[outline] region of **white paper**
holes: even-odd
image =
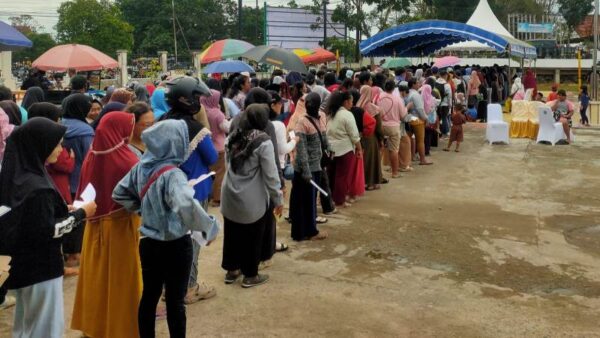
[[[217,236],[220,230],[219,224],[216,221],[213,216],[210,216],[213,221],[213,225],[210,230],[206,234],[206,239],[203,232],[197,231],[192,231],[191,238],[197,242],[200,246],[205,246],[207,245],[209,241],[214,241]]]
[[[319,186],[311,179],[310,182],[318,191],[326,197],[328,197],[328,194]]]
[[[88,203],[95,201],[96,196],[96,192],[95,189],[91,183],[88,183],[88,184],[80,196],[81,200],[74,201],[73,206],[73,207],[77,209]]]
[[[208,242],[204,237],[202,233],[202,232],[197,231],[193,231],[191,235],[191,238],[197,242],[200,246],[206,246],[206,245]]]
[[[216,174],[214,171],[212,171],[210,172],[202,175],[195,179],[189,180],[188,183],[189,186],[192,187],[196,185],[210,177]]]
[[[289,131],[290,140],[291,138],[292,140],[295,139],[296,136],[294,131],[293,130]]]
[[[10,211],[12,209],[6,206],[2,205],[1,207],[0,205],[0,217],[4,215]]]

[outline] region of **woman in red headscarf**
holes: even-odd
[[[523,83],[525,92],[529,89],[533,89],[532,97],[535,98],[537,94],[537,81],[535,75],[531,69],[528,69],[523,79]]]
[[[133,114],[122,112],[112,112],[104,117],[98,126],[92,146],[83,163],[76,199],[80,199],[84,190],[91,184],[96,192],[97,214],[92,218],[88,218],[84,234],[80,269],[71,327],[82,332],[88,337],[139,337],[137,321],[138,306],[142,291],[141,269],[138,251],[140,217],[136,214],[130,213],[112,199],[112,191],[118,183],[138,162],[138,158],[129,148],[127,143],[134,129],[135,118]]]

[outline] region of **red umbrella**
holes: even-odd
[[[333,53],[325,49],[321,48],[315,48],[314,53],[306,56],[302,57],[302,61],[306,64],[316,64],[328,62],[332,61],[336,61],[336,55]]]
[[[86,71],[115,68],[118,68],[118,62],[107,55],[87,45],[73,44],[62,45],[56,46],[47,51],[35,60],[32,64],[32,66],[41,70],[64,71],[71,69],[78,71]]]

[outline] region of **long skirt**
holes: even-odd
[[[142,292],[142,282],[141,267],[138,248],[140,238],[138,229],[141,221],[139,216],[122,210],[93,221],[88,221],[84,234],[79,275],[71,325],[71,329],[80,330],[88,337],[124,338],[137,337],[139,333],[136,319],[138,315],[138,307]]]
[[[412,159],[411,142],[411,137],[405,134],[406,135],[401,136],[399,155],[399,163],[401,168],[406,168],[411,166]]]
[[[363,137],[361,141],[364,153],[363,159],[364,163],[365,184],[368,186],[371,186],[380,184],[382,180],[381,159],[379,148],[379,144],[376,135],[369,136]]]
[[[357,158],[354,162],[353,169],[350,177],[351,181],[349,189],[349,193],[348,193],[350,197],[355,197],[362,196],[365,192],[365,182],[364,167],[364,163],[362,158]]]
[[[253,223],[245,224],[235,222],[224,217],[224,230],[223,249],[222,268],[228,271],[234,271],[240,269],[245,277],[255,277],[258,273],[258,266],[261,259],[261,249],[263,246],[264,230],[273,214],[271,209],[267,208],[266,212],[260,219]]]
[[[13,329],[13,337],[19,338],[24,337],[33,337],[62,338],[64,334],[64,310],[63,287],[63,276],[57,278],[35,284],[15,290],[16,302]]]
[[[316,225],[317,207],[316,199],[317,191],[312,185],[303,178],[301,172],[295,172],[294,175],[290,197],[290,204],[291,232],[292,239],[296,241],[300,241],[308,239],[318,234],[319,232]],[[316,182],[320,181],[321,172],[312,172],[312,180]]]
[[[276,221],[275,217],[273,213],[274,206],[270,204],[269,205],[265,221],[264,235],[262,243],[261,257],[260,261],[266,261],[271,259],[274,255],[276,251]]]
[[[334,159],[334,163],[328,172],[332,190],[333,200],[336,205],[343,205],[345,202],[350,190],[352,170],[356,159],[355,153],[351,151],[341,156],[336,156]]]

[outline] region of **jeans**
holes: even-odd
[[[587,109],[581,109],[580,111],[581,119],[581,123],[584,124],[589,124],[589,120],[586,113]]]
[[[139,245],[143,284],[143,291],[138,314],[138,325],[141,338],[155,338],[155,318],[157,305],[161,296],[163,284],[165,288],[168,327],[171,338],[183,338],[186,334],[186,312],[184,302],[184,298],[186,294],[192,260],[192,239],[188,234],[178,239],[171,241],[160,241],[149,238],[142,238]]]
[[[199,270],[198,267],[199,255],[201,247],[195,240],[192,240],[192,246],[193,250],[192,257],[193,257],[188,284],[188,288],[195,287],[198,283],[198,274]],[[208,212],[208,199],[205,200],[200,202],[200,203],[204,210]]]
[[[439,112],[440,124],[440,130],[442,134],[447,135],[449,134],[450,128],[449,111],[449,107],[447,106],[440,106],[438,112]]]
[[[13,338],[33,338],[37,337],[58,338],[62,338],[64,333],[64,311],[63,288],[63,276],[57,278],[15,290],[16,302],[13,330]]]

